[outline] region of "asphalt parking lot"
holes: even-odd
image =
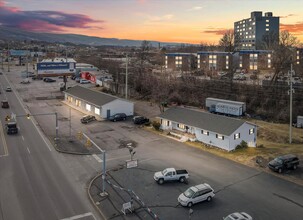
[[[17,91],[27,109],[33,114],[52,112],[58,112],[59,124],[59,138],[69,137],[71,133],[74,138],[79,131],[88,135],[103,149],[108,152],[108,160],[109,178],[117,184],[125,188],[134,190],[143,201],[149,207],[163,219],[188,219],[188,208],[181,207],[177,201],[177,196],[190,186],[202,183],[208,183],[214,188],[216,195],[212,202],[201,202],[193,207],[192,219],[219,219],[235,211],[244,211],[250,214],[256,219],[302,219],[303,197],[303,191],[302,187],[271,175],[213,155],[185,145],[176,141],[146,131],[132,124],[130,120],[114,123],[106,121],[96,121],[86,125],[80,124],[80,119],[85,113],[70,108],[59,99],[63,95],[59,90],[58,82],[52,83],[46,83],[42,81],[33,81],[28,84],[20,84],[21,78],[16,71],[6,75],[12,83],[12,88]],[[153,172],[162,170],[167,167],[186,168],[190,174],[189,184],[169,183],[159,186],[153,179]],[[53,116],[34,117],[37,123],[47,136],[54,137],[55,133],[55,125]],[[135,156],[139,161],[138,168],[125,169],[125,160],[129,159],[129,154],[124,144],[130,142],[134,144],[136,152]],[[123,201],[113,200],[117,214],[109,214],[112,219],[124,219],[121,212]],[[138,212],[141,219],[150,219],[140,208]],[[129,214],[126,219],[133,219],[134,214]],[[68,85],[77,84],[69,79]],[[102,212],[107,212],[100,207]]]

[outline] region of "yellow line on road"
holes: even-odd
[[[4,155],[0,155],[1,156],[8,156],[8,151],[7,144],[5,139],[3,127],[1,121],[0,122],[0,133],[4,149]]]

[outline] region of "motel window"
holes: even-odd
[[[95,114],[100,115],[100,109],[95,107]]]
[[[185,129],[185,125],[183,124],[177,124],[177,127],[183,129]]]
[[[91,105],[87,104],[86,105],[86,109],[87,111],[91,111]]]
[[[249,135],[250,135],[254,133],[254,128],[250,128],[252,129],[249,129]]]
[[[269,28],[264,29],[267,31],[269,31]]]
[[[209,136],[209,131],[203,130],[201,130],[201,133],[205,135]]]
[[[224,140],[224,136],[219,134],[216,134],[216,138],[223,140]]]
[[[235,140],[240,138],[240,133],[236,133],[235,135],[234,133],[234,138]]]
[[[161,120],[161,124],[166,125],[164,126],[169,126],[170,125],[170,121],[166,120]]]
[[[81,106],[81,101],[76,99],[76,106],[79,107]]]
[[[298,62],[297,60],[297,64],[300,64],[299,60]]]

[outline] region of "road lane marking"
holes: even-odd
[[[1,126],[0,131],[1,137],[4,149],[4,153],[5,154],[1,155],[0,156],[8,156],[8,149],[7,144],[5,139],[3,127],[1,121],[0,122],[0,128]]]
[[[23,142],[25,140],[22,134],[21,138],[22,136]]]
[[[99,156],[95,154],[91,155],[100,163],[104,161],[98,157]]]
[[[28,147],[27,146],[27,150],[30,155],[30,151]]]
[[[38,132],[45,143],[50,151],[52,151],[51,147],[49,145],[44,137],[44,134],[42,133],[34,122],[32,118],[30,118],[31,121]],[[25,112],[27,112],[26,109],[28,110],[28,107],[27,109],[21,100],[18,93],[16,91],[16,93],[14,92],[14,93],[20,104]],[[13,88],[10,84],[8,79],[7,78],[5,74],[4,76],[6,80],[10,86],[12,88]],[[15,92],[15,89],[13,89],[14,90]],[[6,94],[5,92],[4,94]]]
[[[86,213],[74,216],[68,218],[60,219],[63,220],[74,220],[90,216],[94,217],[92,218],[96,220],[95,216],[90,212],[88,213]]]

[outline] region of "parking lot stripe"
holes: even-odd
[[[74,216],[68,218],[60,219],[63,220],[74,220],[90,216],[94,217],[92,218],[96,220],[95,216],[90,212],[88,213],[86,213]]]
[[[8,156],[8,151],[7,144],[5,139],[3,127],[1,121],[0,122],[0,128],[1,126],[0,131],[1,137],[4,149],[4,155],[1,155],[1,157],[4,156]]]

